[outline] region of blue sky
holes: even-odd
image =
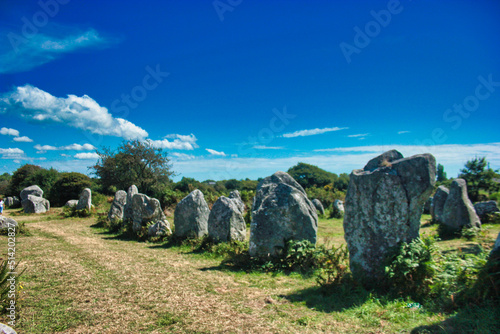
[[[187,1],[105,1],[51,0],[31,1],[5,0],[0,3],[0,173],[13,171],[25,163],[87,173],[96,160],[96,149],[118,147],[123,140],[134,139],[146,140],[168,152],[178,179],[184,176],[200,179],[259,178],[288,168],[299,162],[315,164],[329,171],[339,173],[362,167],[370,158],[395,147],[406,156],[428,152],[433,153],[451,177],[456,175],[466,160],[485,155],[493,168],[500,168],[500,141],[498,128],[500,117],[500,3],[496,1],[249,1],[245,0]]]

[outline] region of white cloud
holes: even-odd
[[[75,143],[70,145],[58,147],[53,146],[49,145],[40,145],[38,144],[33,147],[39,152],[36,153],[42,153],[48,151],[65,150],[86,151],[94,150],[97,148],[96,147],[92,145],[87,143],[82,145],[78,144]]]
[[[12,31],[1,35],[6,35],[11,47],[4,49],[5,51],[0,53],[0,73],[16,73],[30,70],[61,57],[63,54],[72,52],[82,48],[98,46],[102,46],[111,43],[92,28],[83,32],[79,31],[75,31],[71,34],[60,37],[53,36],[39,32],[27,38]],[[58,26],[53,29],[58,31],[55,34],[60,35],[62,31],[75,30],[68,27]]]
[[[410,131],[398,131],[397,134],[402,135],[400,134],[410,133]]]
[[[336,127],[332,127],[334,128],[325,128],[321,129],[317,128],[315,129],[301,130],[290,133],[286,133],[282,135],[282,137],[287,138],[299,137],[306,136],[316,135],[325,133],[330,132],[348,129],[347,127],[342,128]]]
[[[206,149],[206,151],[208,151],[211,155],[220,156],[226,156],[226,155],[224,152],[220,152],[212,149]]]
[[[69,95],[65,98],[56,97],[44,91],[30,85],[26,85],[18,87],[11,92],[5,94],[0,97],[0,109],[28,120],[38,122],[43,122],[62,123],[68,126],[92,132],[96,134],[120,137],[127,139],[140,139],[145,138],[149,135],[145,130],[124,119],[119,118],[115,118],[109,113],[107,108],[101,106],[94,100],[85,94],[81,97],[73,95]]]
[[[33,142],[33,140],[26,136],[21,136],[23,137],[16,137],[12,139],[16,142]]]
[[[4,159],[17,159],[22,158],[23,155],[24,157],[24,151],[18,148],[11,148],[3,149],[5,148],[0,148],[0,154],[3,160]]]
[[[158,148],[166,149],[189,150],[193,150],[199,147],[196,143],[197,139],[193,134],[188,135],[171,134],[164,137],[166,138],[175,139],[171,141],[167,139],[159,140],[153,140],[149,139],[147,140],[153,147]]]
[[[195,159],[195,156],[193,155],[182,153],[175,152],[170,154],[177,159],[175,160],[190,160]]]
[[[11,128],[2,127],[0,130],[0,134],[3,135],[8,135],[18,137],[19,135],[19,131]]]
[[[357,134],[349,135],[346,137],[353,138],[363,138],[369,135],[369,133],[364,133],[366,134]]]
[[[77,159],[84,160],[99,159],[99,155],[97,153],[93,152],[91,153],[77,153],[74,157]]]
[[[260,145],[256,145],[252,147],[255,149],[262,150],[277,150],[284,149],[284,147],[279,146],[270,146]]]

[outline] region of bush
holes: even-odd
[[[489,213],[484,216],[481,220],[482,224],[500,224],[500,212],[492,212],[494,213]]]
[[[71,206],[73,207],[64,207],[63,209],[63,213],[64,217],[69,218],[74,217],[83,218],[90,217],[92,213],[92,212],[84,208],[85,209],[76,209],[76,206]]]
[[[73,172],[69,173],[61,173],[59,178],[52,187],[52,191],[49,195],[49,199],[52,205],[56,207],[58,206],[62,206],[69,200],[74,199],[78,199],[83,189],[90,188],[92,184],[91,179],[87,176],[80,173]]]
[[[337,248],[333,247],[329,249],[323,247],[323,251],[320,258],[321,267],[316,280],[319,285],[324,289],[330,289],[343,283],[349,271],[349,254],[346,245],[342,245]]]

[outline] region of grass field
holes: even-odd
[[[96,218],[62,218],[60,209],[53,209],[48,215],[18,215],[14,217],[18,222],[26,222],[30,235],[18,235],[16,257],[22,261],[20,267],[27,268],[20,281],[23,287],[17,327],[18,333],[324,333],[408,333],[412,332],[472,333],[487,332],[498,323],[498,313],[485,308],[452,314],[435,313],[424,309],[407,308],[408,300],[387,300],[360,290],[342,291],[332,295],[323,295],[314,279],[294,274],[289,275],[232,271],[219,265],[222,259],[192,253],[189,248],[125,240],[96,226]],[[473,242],[458,239],[438,242],[443,250],[469,249],[491,246],[500,226],[485,226],[483,235]],[[318,242],[337,244],[344,243],[342,220],[320,219]],[[0,235],[1,257],[5,257],[7,250],[7,238]],[[424,224],[421,232],[428,235],[435,233],[435,227]],[[13,214],[14,210],[7,210],[6,215]],[[0,322],[7,323],[6,319],[0,317]]]

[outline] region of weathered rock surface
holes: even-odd
[[[17,221],[9,217],[1,216],[0,217],[0,230],[6,229],[9,228],[17,227],[18,225]]]
[[[496,201],[492,200],[489,201],[479,202],[473,205],[476,212],[480,219],[484,218],[487,214],[488,214],[496,212],[500,212],[500,209],[499,209]]]
[[[67,207],[76,207],[78,204],[79,200],[68,200],[65,204],[64,206]]]
[[[319,199],[313,199],[312,202],[316,209],[322,215],[326,214],[325,213],[323,205]]]
[[[500,250],[500,232],[498,235],[495,243],[492,250],[492,253],[496,251]]]
[[[391,162],[396,160],[403,159],[403,156],[399,151],[395,150],[390,150],[372,159],[367,163],[363,169],[365,170],[363,171],[372,171],[380,167],[389,167],[389,166]]]
[[[132,228],[134,232],[140,231],[143,226],[147,225],[147,223],[151,222],[155,223],[159,221],[166,221],[166,218],[161,208],[160,202],[156,198],[151,198],[144,194],[135,194],[132,199],[133,223]]]
[[[389,151],[376,158],[371,160],[367,166],[374,161],[388,161],[384,165],[375,169],[367,168],[360,170],[354,170],[351,174],[345,202],[344,229],[350,257],[350,265],[353,276],[361,281],[367,286],[384,276],[383,261],[387,255],[387,251],[401,242],[409,242],[419,236],[420,220],[425,202],[431,193],[435,182],[436,165],[435,158],[430,154],[423,154],[397,160],[391,158],[401,156],[399,152]]]
[[[139,194],[138,189],[135,185],[131,185],[133,186],[130,186],[127,192],[127,196],[126,203],[124,208],[124,212],[123,219],[126,220],[133,220],[133,215],[132,202],[134,195]]]
[[[28,196],[31,195],[38,197],[43,197],[43,191],[40,187],[36,185],[33,185],[23,189],[20,194],[21,200],[22,201],[28,199]]]
[[[312,244],[316,244],[318,219],[316,209],[313,204],[308,198],[303,188],[289,175],[283,172],[278,172],[262,180],[258,185],[252,209],[252,219],[250,235],[250,242],[249,251],[251,256],[258,257],[265,257],[278,255],[285,245],[285,242],[289,240],[309,240]]]
[[[431,208],[433,197],[429,197],[425,203],[424,205],[423,212],[425,214],[430,214],[431,212]]]
[[[114,222],[121,220],[123,220],[125,207],[127,199],[127,194],[128,193],[123,190],[118,190],[115,194],[115,196],[108,213],[108,220]]]
[[[238,190],[235,190],[231,191],[228,197],[228,198],[233,200],[240,211],[243,214],[245,210],[245,205],[241,198],[241,196]]]
[[[0,323],[0,333],[3,334],[17,334],[15,330],[11,327],[7,325]]]
[[[6,198],[4,203],[5,207],[13,208],[17,208],[21,206],[21,202],[19,198],[16,196],[11,196],[13,197],[8,197]]]
[[[174,213],[175,221],[174,219],[175,229],[174,233],[176,236],[183,237],[198,238],[208,234],[208,221],[210,210],[204,198],[203,194],[200,190],[196,189],[178,203]]]
[[[245,241],[246,231],[246,225],[241,211],[238,207],[236,201],[221,195],[214,204],[208,218],[208,233],[210,238],[216,242],[241,241]]]
[[[449,189],[446,187],[441,185],[437,189],[432,201],[431,206],[431,214],[433,221],[441,223],[443,223],[443,215],[444,205],[448,197],[449,193]]]
[[[151,237],[158,237],[162,236],[171,235],[172,233],[169,222],[166,220],[161,220],[163,221],[159,221],[154,224],[149,226],[148,231],[148,236]]]
[[[338,199],[334,201],[333,205],[334,209],[338,210],[339,212],[344,213],[345,209],[344,208],[344,202]]]
[[[44,213],[51,209],[50,208],[50,203],[48,200],[41,197],[36,196],[32,195],[28,195],[27,199],[23,200],[22,202],[22,206],[23,208],[25,213],[37,213],[35,214]]]
[[[452,229],[457,231],[465,227],[481,227],[481,223],[472,203],[468,197],[466,181],[459,178],[452,181],[449,194],[446,200],[443,210],[442,224],[443,224]]]
[[[89,211],[90,213],[92,206],[91,189],[87,188],[85,188],[80,195],[78,203],[76,207],[77,210],[82,210],[84,209]]]

